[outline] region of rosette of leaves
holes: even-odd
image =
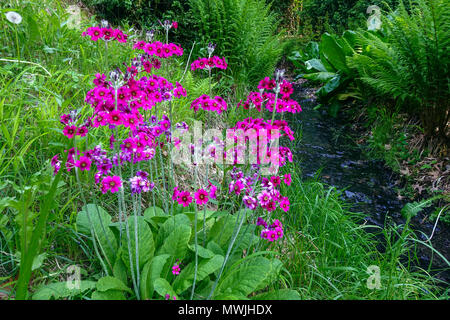
[[[77,215],[77,230],[92,240],[92,227],[96,243],[106,266],[105,275],[94,284],[83,279],[82,291],[72,292],[61,284],[52,284],[40,287],[34,297],[38,299],[47,298],[59,298],[71,295],[71,297],[89,297],[96,300],[163,299],[168,295],[177,299],[190,299],[195,277],[195,290],[194,299],[250,299],[291,299],[299,299],[298,292],[289,289],[268,290],[269,285],[277,281],[282,270],[282,262],[273,257],[275,253],[260,251],[244,257],[243,252],[260,241],[253,224],[243,224],[241,228],[237,229],[239,214],[232,215],[227,212],[217,212],[206,210],[195,213],[188,209],[173,215],[166,214],[163,209],[156,207],[147,208],[142,216],[130,216],[122,225],[122,234],[118,222],[111,223],[111,216],[102,208],[94,204],[89,204]],[[177,275],[171,274],[173,264],[180,264],[181,272]],[[235,239],[233,249],[227,253],[231,238]],[[195,242],[195,219],[197,219],[197,246]],[[244,210],[241,215],[248,215],[250,211]],[[224,266],[225,256],[227,260]]]

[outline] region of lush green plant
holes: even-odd
[[[405,111],[419,116],[427,136],[439,136],[445,141],[449,141],[447,124],[450,118],[450,108],[448,103],[450,99],[449,82],[449,62],[448,49],[450,36],[448,2],[443,0],[419,0],[413,2],[410,14],[401,2],[396,12],[391,11],[389,15],[383,18],[383,27],[385,31],[383,35],[371,32],[357,32],[357,39],[358,43],[365,48],[364,52],[356,53],[348,62],[358,70],[361,80],[373,88],[380,96],[387,95],[396,99]]]
[[[328,105],[330,114],[336,116],[340,106],[340,102],[349,98],[361,98],[355,71],[347,64],[347,57],[352,56],[355,52],[355,32],[348,30],[340,37],[326,33],[322,35],[321,43],[310,42],[303,51],[294,51],[290,59],[299,69],[297,70],[305,72],[298,76],[317,82],[323,83],[323,85],[316,93],[321,102]]]
[[[280,57],[282,50],[279,36],[274,33],[277,27],[277,19],[264,0],[189,0],[199,33],[200,42],[205,48],[209,41],[217,45],[215,52],[221,56],[225,56],[233,77],[238,84],[253,85],[265,76],[271,75]]]
[[[84,291],[96,288],[91,294],[91,299],[120,299],[140,297],[142,299],[165,299],[167,294],[173,299],[188,299],[191,295],[193,282],[196,281],[196,293],[193,298],[202,299],[208,298],[219,299],[247,299],[253,292],[262,290],[262,294],[252,296],[251,299],[269,299],[280,296],[291,299],[299,298],[296,291],[286,289],[280,292],[263,290],[278,278],[283,264],[274,257],[275,252],[268,251],[251,254],[252,250],[261,239],[255,234],[255,225],[244,225],[240,230],[236,231],[237,220],[241,215],[245,216],[249,213],[244,211],[233,217],[226,212],[217,212],[207,211],[198,213],[185,211],[174,215],[168,215],[161,208],[153,207],[146,210],[143,216],[134,217],[130,216],[127,221],[128,232],[132,235],[129,242],[123,237],[120,241],[117,223],[111,223],[111,217],[104,209],[93,204],[88,204],[77,216],[77,230],[90,238],[91,224],[94,228],[95,238],[108,263],[109,274],[95,282],[84,279],[79,290],[69,290],[61,284],[55,283],[41,286],[33,295],[33,299],[45,299],[77,296]],[[203,238],[204,232],[200,230],[198,234],[198,241],[203,244],[198,246],[198,261],[195,262],[194,219],[198,219],[199,224],[203,222],[203,213],[208,227],[207,238]],[[226,255],[229,241],[236,236],[237,245],[230,256]],[[181,265],[181,272],[177,275],[171,273],[173,265]],[[221,269],[226,259],[230,260],[222,274]],[[241,255],[244,249],[248,249],[246,257]],[[197,278],[193,277],[197,267]],[[137,229],[137,238],[133,237]]]

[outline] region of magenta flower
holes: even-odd
[[[120,177],[118,176],[108,176],[102,179],[102,192],[103,194],[107,193],[108,190],[112,192],[110,193],[114,193],[117,192],[122,185],[122,182]]]
[[[202,205],[207,203],[209,199],[208,194],[204,189],[200,189],[195,193],[194,197],[195,195],[196,202],[198,205]]]
[[[280,201],[279,206],[284,212],[288,212],[290,208],[290,203],[288,197],[283,197],[281,203]]]
[[[284,178],[284,183],[289,186],[291,185],[291,180],[292,182],[291,178],[291,174],[289,173],[285,175]]]
[[[189,206],[189,205],[192,201],[192,196],[191,198],[190,192],[186,191],[181,191],[183,192],[179,192],[177,199],[177,202],[185,207]]]
[[[175,264],[172,268],[172,272],[174,275],[178,275],[180,272],[180,266],[177,264]]]
[[[70,139],[71,139],[76,135],[77,131],[77,127],[72,125],[73,126],[67,125],[63,130],[63,134],[69,138]]]
[[[75,163],[75,166],[79,168],[79,169],[83,171],[84,170],[89,171],[91,167],[91,161],[88,157],[84,156],[81,156],[79,160]]]

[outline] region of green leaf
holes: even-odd
[[[158,234],[156,242],[156,247],[160,247],[165,240],[172,232],[175,228],[176,226],[181,225],[186,225],[190,227],[191,223],[189,219],[186,215],[182,214],[178,214],[173,216],[172,216],[165,221],[160,228]]]
[[[215,255],[214,252],[199,245],[197,245],[198,256],[202,258],[207,258],[207,259],[212,257]],[[195,252],[195,245],[193,244],[189,245],[188,246],[189,250],[191,250],[194,254]]]
[[[103,292],[96,290],[98,291],[94,291],[91,297],[92,300],[126,300],[126,298],[123,292],[124,291],[116,290],[110,290]]]
[[[155,280],[154,284],[154,288],[157,293],[162,297],[165,297],[166,294],[169,294],[171,298],[175,296],[175,297],[179,298],[178,297],[175,292],[171,286],[165,279],[159,278]]]
[[[136,220],[134,216],[130,216],[127,221],[128,225],[128,233],[125,229],[125,233],[122,239],[122,251],[121,253],[123,262],[129,271],[131,271],[130,260],[131,255],[131,263],[133,267],[133,272],[136,272],[136,235],[135,230],[137,233],[137,244],[138,250],[139,270],[141,270],[144,266],[153,256],[155,248],[152,232],[148,224],[142,216],[138,216]],[[126,239],[129,235],[129,241]]]
[[[161,277],[161,274],[165,266],[170,255],[166,254],[156,256],[149,262],[145,266],[141,273],[141,279],[140,288],[142,299],[151,299],[153,295],[154,289],[154,284],[155,280]]]
[[[160,208],[155,206],[156,207],[151,207],[147,208],[144,212],[144,216],[146,219],[147,220],[152,217],[157,216],[164,216],[168,215],[164,212],[164,210]]]
[[[169,254],[173,257],[178,259],[182,259],[185,255],[188,248],[187,248],[191,235],[191,227],[183,224],[177,225],[165,240],[158,252],[158,254]]]
[[[315,73],[305,74],[304,73],[303,78],[315,81],[326,82],[328,81],[337,75],[336,73],[332,72],[317,72]]]
[[[111,220],[111,216],[101,207],[94,204],[88,204],[82,208],[84,209],[78,213],[76,222],[78,231],[90,237],[91,237],[91,223],[93,229],[94,235],[100,247],[100,252],[104,253],[108,261],[107,265],[112,268],[116,258],[117,247],[118,247],[116,239],[113,232],[109,227]]]
[[[73,297],[79,295],[88,290],[96,288],[96,282],[90,281],[84,280],[86,281],[80,281],[80,288],[72,288],[68,286],[68,282],[58,282],[52,283],[45,285],[41,285],[34,293],[32,297],[33,300],[48,300],[52,298],[57,299]]]
[[[125,291],[131,293],[133,292],[122,282],[122,281],[117,278],[109,276],[107,276],[98,280],[96,287],[98,291],[104,292],[110,290],[114,290]]]
[[[301,300],[300,294],[297,291],[289,289],[279,289],[281,290],[276,290],[268,292],[263,293],[252,297],[252,300]]]
[[[342,48],[336,41],[333,36],[327,33],[322,35],[320,46],[320,50],[324,56],[328,61],[335,69],[340,70],[346,72],[350,72],[346,63],[346,57],[344,52]]]
[[[119,254],[114,265],[113,269],[113,273],[114,277],[120,280],[124,283],[127,283],[127,270],[125,265],[120,256]]]
[[[224,261],[224,257],[220,255],[215,255],[210,259],[204,260],[199,263],[198,266],[196,282],[197,283],[205,279],[206,277],[220,269]],[[195,264],[196,263],[192,262],[184,268],[176,278],[173,284],[174,289],[179,295],[188,288],[193,285],[195,270]]]
[[[320,59],[312,59],[305,62],[306,69],[309,70],[314,69],[321,72],[327,72],[327,70],[323,64]]]
[[[215,295],[228,294],[247,297],[251,293],[267,278],[271,269],[271,262],[266,258],[258,256],[252,258],[229,271],[223,276],[215,291]]]

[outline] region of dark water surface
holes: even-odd
[[[293,130],[301,130],[303,135],[292,152],[302,168],[303,179],[313,178],[319,174],[319,180],[340,190],[342,198],[352,205],[350,210],[364,213],[367,223],[383,227],[387,221],[403,225],[405,221],[401,214],[401,210],[408,201],[400,200],[395,189],[399,177],[385,165],[383,161],[370,159],[355,142],[358,134],[350,129],[348,122],[330,117],[326,112],[326,108],[314,109],[317,104],[310,89],[297,86],[293,97],[301,104],[303,111],[289,118],[289,122]],[[447,264],[427,247],[419,246],[419,265],[426,269],[431,261],[434,276],[450,283],[450,273]],[[439,222],[431,241],[434,248],[438,250],[450,262],[450,228]],[[426,241],[431,234],[434,224],[425,218],[433,208],[421,212],[411,221],[411,225],[420,240]]]

